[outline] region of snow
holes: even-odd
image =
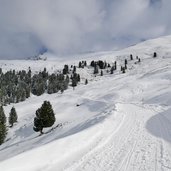
[[[128,70],[125,74],[121,74],[119,70],[112,75],[106,74],[102,77],[98,76],[94,77],[91,70],[86,68],[78,70],[82,78],[82,82],[74,91],[70,88],[62,94],[59,93],[50,95],[46,94],[38,97],[33,96],[25,101],[17,104],[12,104],[4,107],[7,116],[12,106],[14,105],[18,114],[18,123],[14,127],[9,129],[6,142],[0,146],[0,170],[9,171],[59,171],[63,170],[68,171],[111,171],[115,170],[128,171],[132,171],[145,170],[149,171],[160,170],[166,171],[171,170],[171,71],[171,36],[167,36],[152,40],[147,41],[120,51],[95,53],[82,55],[85,58],[78,57],[79,59],[88,61],[100,59],[110,62],[118,61],[118,65],[124,64],[124,58],[128,58],[131,53],[134,57],[134,61],[128,61]],[[0,61],[0,66],[4,71],[12,69],[27,69],[30,65],[33,72],[37,72],[46,67],[49,72],[54,72],[62,68],[64,64],[78,64],[77,56],[73,59],[56,60],[48,57],[46,61],[18,60],[6,60]],[[40,107],[44,100],[48,100],[51,102],[56,115],[56,122],[52,131],[51,128],[44,129],[45,134],[41,136],[32,130],[33,124],[33,119],[35,115],[35,111]],[[136,54],[140,57],[142,62],[138,64],[134,64]],[[89,85],[84,85],[84,81],[87,77],[89,81]],[[154,51],[158,54],[158,58],[152,58]],[[62,123],[62,127],[57,125]]]

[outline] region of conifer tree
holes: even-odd
[[[99,73],[98,66],[96,64],[94,67],[94,74],[98,74]]]
[[[117,62],[115,60],[114,66],[114,70],[117,70]]]
[[[6,123],[5,125],[6,121],[6,117],[2,106],[0,106],[0,145],[3,143],[6,137],[7,130],[6,127]]]
[[[127,65],[128,61],[127,63],[127,59],[125,59],[125,65]]]
[[[130,60],[133,60],[133,56],[134,55],[130,54]]]
[[[3,143],[6,137],[7,132],[6,125],[1,123],[0,121],[0,145]]]
[[[154,58],[157,57],[157,53],[155,51],[153,55]]]
[[[5,124],[6,122],[6,118],[3,107],[4,106],[0,106],[0,123]]]
[[[86,78],[85,83],[86,86],[88,84],[88,80]]]
[[[44,101],[44,102],[41,107],[42,108],[39,108],[36,112],[36,117],[34,119],[34,125],[33,130],[37,132],[40,132],[42,135],[43,131],[43,128],[50,127],[54,124],[56,119],[55,120],[55,115],[51,105],[49,101]]]
[[[82,67],[82,63],[80,61],[78,67],[81,68]]]
[[[114,72],[114,67],[112,65],[110,72],[110,74],[113,74]]]
[[[12,107],[9,115],[9,123],[11,126],[12,127],[14,126],[12,125],[16,122],[17,122],[18,117],[16,111],[14,107]]]
[[[101,76],[103,76],[103,71],[101,69]]]
[[[125,73],[125,68],[123,66],[122,71],[122,73]]]
[[[76,73],[76,66],[74,66],[73,69],[73,74]]]

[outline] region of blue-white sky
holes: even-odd
[[[23,58],[34,55],[41,51],[47,50],[56,54],[57,55],[76,54],[84,52],[110,50],[126,46],[147,39],[161,36],[171,34],[171,22],[170,18],[171,14],[171,0],[0,0],[0,58]]]

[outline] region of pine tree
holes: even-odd
[[[76,73],[76,66],[74,66],[73,69],[73,74]]]
[[[9,123],[11,126],[12,127],[14,126],[12,125],[16,122],[17,122],[18,117],[16,111],[14,107],[12,107],[9,115]]]
[[[5,124],[6,122],[6,118],[3,107],[4,106],[0,106],[0,123]]]
[[[94,74],[98,74],[99,73],[98,66],[96,64],[94,67]]]
[[[42,135],[43,131],[43,128],[50,127],[54,124],[56,119],[55,120],[55,115],[51,105],[49,101],[44,101],[44,102],[41,107],[42,108],[39,108],[36,112],[36,117],[34,119],[34,125],[33,130],[37,132],[39,132],[39,130]]]
[[[110,72],[110,74],[113,74],[114,72],[114,67],[112,65]]]
[[[3,143],[6,137],[7,130],[6,127],[6,123],[5,125],[6,121],[6,117],[2,106],[0,106],[0,145]]]
[[[72,79],[72,83],[73,91],[74,89],[77,85],[78,81],[78,77],[76,73],[75,72]]]
[[[78,67],[81,68],[82,67],[82,63],[80,61]]]
[[[125,68],[123,66],[122,71],[122,73],[125,73]]]
[[[133,60],[133,56],[134,55],[130,54],[130,60]]]
[[[157,53],[155,51],[153,55],[154,58],[157,57]]]
[[[86,78],[85,83],[86,86],[88,84],[88,80]]]
[[[103,76],[103,71],[101,69],[101,76]]]
[[[125,65],[127,65],[128,61],[127,63],[127,59],[125,59]]]
[[[115,60],[114,66],[114,70],[117,70],[117,62]]]
[[[6,137],[7,132],[6,125],[1,123],[0,121],[0,145],[3,143]]]

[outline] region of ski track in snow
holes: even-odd
[[[142,63],[134,65],[134,61],[128,61],[128,73],[122,74],[118,71],[112,75],[106,75],[102,77],[93,77],[90,70],[84,70],[80,69],[80,74],[84,77],[90,80],[88,85],[79,85],[74,92],[70,89],[63,93],[65,94],[44,95],[40,97],[32,97],[24,102],[15,105],[19,112],[19,123],[12,128],[9,132],[8,138],[12,137],[0,147],[0,170],[9,171],[171,171],[171,102],[170,98],[171,92],[171,50],[171,36],[155,40],[151,40],[123,50],[119,52],[114,52],[93,54],[98,58],[109,61],[119,60],[119,67],[123,62],[125,57],[132,53],[134,55],[141,55]],[[61,127],[57,127],[55,130],[46,129],[47,134],[40,136],[32,131],[32,127],[33,121],[30,120],[34,117],[35,110],[45,99],[51,101],[56,113],[57,121],[56,125],[63,123]],[[10,61],[3,61],[1,65],[4,70],[11,69],[15,67]],[[53,72],[58,64],[51,60],[47,65],[49,70],[53,66]],[[155,59],[151,58],[152,53],[160,48],[159,56]],[[23,68],[28,68],[31,62],[24,62]],[[38,69],[42,69],[46,63],[42,60]],[[5,111],[8,113],[12,105],[5,107]],[[94,57],[88,57],[89,61]],[[34,67],[32,71],[37,71]],[[77,108],[76,104],[81,104]],[[32,104],[31,108],[27,107]],[[61,65],[65,64],[62,61]],[[163,47],[160,47],[162,43]]]

